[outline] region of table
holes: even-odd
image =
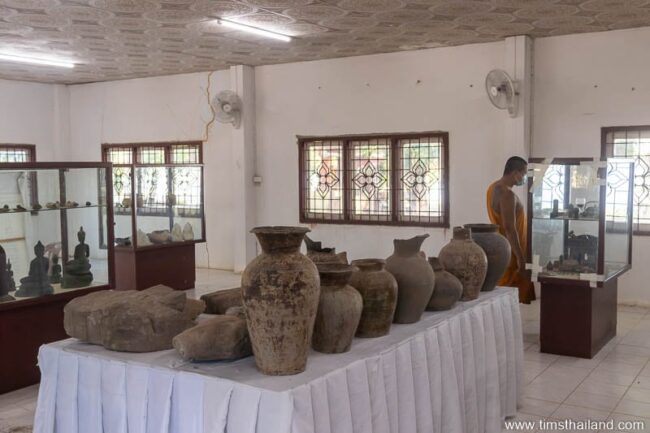
[[[35,433],[214,433],[329,433],[500,432],[503,418],[515,415],[522,385],[523,353],[522,329],[516,290],[509,288],[498,288],[474,301],[459,303],[451,310],[443,312],[426,312],[420,322],[410,325],[394,325],[389,336],[373,339],[355,339],[350,352],[336,356],[311,352],[306,372],[294,376],[268,377],[257,371],[252,357],[232,362],[186,363],[173,350],[141,354],[119,353],[70,339],[42,346],[38,355],[42,376],[35,419]]]

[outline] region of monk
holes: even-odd
[[[511,246],[512,255],[508,266],[498,285],[505,286],[517,287],[519,291],[519,299],[521,303],[529,304],[535,297],[534,287],[529,278],[526,271],[527,223],[524,207],[512,189],[515,186],[524,186],[527,181],[527,161],[522,158],[515,156],[508,159],[506,163],[502,178],[491,184],[487,191],[487,208],[490,221],[499,226],[499,232],[508,239]]]

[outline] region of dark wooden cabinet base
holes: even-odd
[[[160,284],[179,290],[185,290],[194,288],[195,282],[195,243],[185,243],[177,245],[170,244],[153,247],[145,247],[137,249],[115,247],[115,270],[116,290],[142,290]]]
[[[72,299],[98,290],[107,289],[108,286],[78,290],[14,302],[9,302],[0,304],[0,375],[0,394],[8,392],[38,383],[40,379],[40,373],[37,363],[38,350],[41,345],[67,338],[63,325],[63,307]]]
[[[603,287],[590,287],[588,282],[563,280],[557,282],[541,281],[541,307],[540,340],[541,352],[585,358],[591,358],[611,339],[616,335],[617,317],[617,279],[613,278],[603,283]]]

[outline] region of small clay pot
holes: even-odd
[[[511,247],[509,241],[499,233],[499,226],[492,224],[467,224],[463,226],[471,229],[472,237],[473,241],[481,247],[487,256],[488,266],[486,277],[481,289],[481,291],[490,291],[494,289],[504,273],[510,261],[511,255]]]
[[[446,271],[437,257],[432,257],[427,259],[435,274],[435,287],[431,298],[427,306],[427,310],[432,311],[449,310],[461,298],[463,291],[462,283],[452,274]]]
[[[463,293],[461,300],[466,301],[478,298],[480,290],[485,280],[488,265],[487,258],[482,248],[472,240],[470,229],[461,227],[454,227],[453,232],[453,239],[446,245],[441,250],[438,257],[445,269],[459,279],[463,286]]]
[[[354,273],[351,278],[350,283],[361,295],[363,300],[363,308],[360,322],[355,336],[363,338],[373,338],[388,335],[392,323],[397,303],[397,295],[398,291],[397,282],[393,276],[384,269],[386,260],[378,259],[362,259],[352,261],[352,266],[358,267],[359,271]]]
[[[349,351],[360,320],[363,306],[362,297],[356,289],[348,284],[352,275],[358,269],[350,265],[334,263],[317,264],[321,282],[320,295],[320,300],[318,308],[312,341],[312,346],[316,351],[324,353],[341,353]]]
[[[433,293],[435,282],[435,274],[420,251],[421,244],[430,235],[427,234],[404,240],[394,239],[394,253],[386,261],[386,270],[394,276],[398,284],[398,300],[394,319],[394,323],[410,324],[419,321]]]

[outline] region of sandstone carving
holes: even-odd
[[[232,288],[234,289],[221,290],[201,296],[201,300],[205,302],[206,306],[206,314],[225,314],[229,308],[243,305],[241,288]]]
[[[189,361],[207,361],[232,360],[252,355],[252,348],[245,320],[233,315],[221,315],[204,321],[174,337],[173,346],[182,358]]]

